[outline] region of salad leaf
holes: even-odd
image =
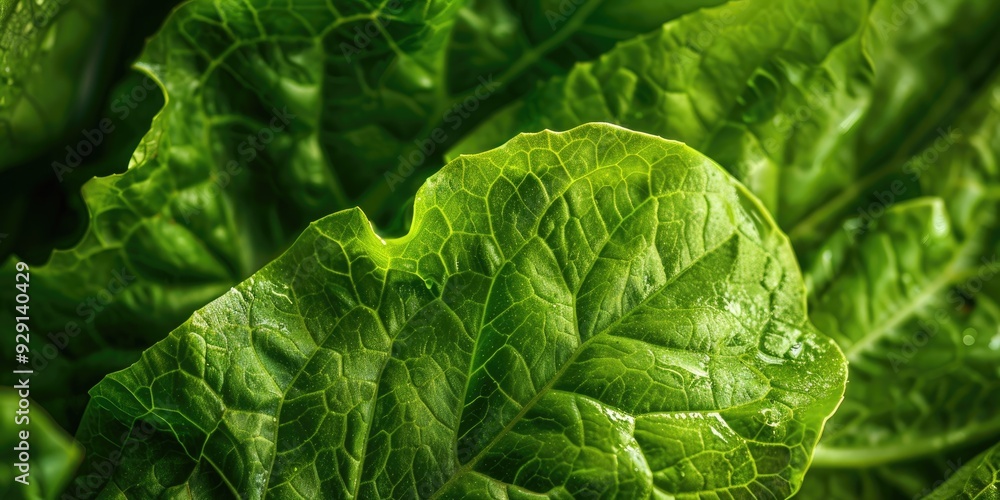
[[[571,496],[718,494],[772,496],[839,498],[921,497],[1000,437],[997,402],[1000,355],[1000,287],[995,279],[1000,242],[1000,4],[986,0],[851,0],[843,2],[687,0],[664,5],[646,0],[488,0],[317,4],[194,0],[177,9],[137,63],[149,92],[165,99],[154,123],[131,122],[146,134],[123,170],[137,137],[125,134],[59,190],[61,200],[94,171],[121,173],[85,185],[88,230],[81,241],[33,270],[33,333],[44,339],[35,393],[61,424],[75,429],[90,386],[109,371],[140,361],[99,385],[78,432],[92,457],[76,484],[78,493],[120,496],[335,493],[392,496],[483,494]],[[750,190],[701,207],[682,206],[681,261],[691,252],[687,223],[723,211],[740,236],[746,218],[769,260],[760,276],[795,276],[775,287],[806,302],[812,320],[844,350],[853,371],[841,411],[823,428],[843,375],[839,358],[795,377],[827,377],[789,417],[773,408],[709,406],[727,427],[688,416],[680,454],[645,454],[654,433],[616,434],[637,442],[649,474],[594,465],[623,451],[600,425],[605,452],[589,448],[597,417],[558,410],[526,422],[551,426],[527,436],[505,433],[525,401],[550,401],[537,374],[563,373],[550,360],[574,335],[528,346],[522,332],[575,327],[578,341],[609,317],[625,315],[661,276],[635,274],[668,258],[648,227],[587,224],[588,217],[612,220],[635,199],[661,199],[632,178],[656,177],[632,162],[660,151],[666,171],[687,171],[708,161],[683,146],[604,125],[519,137],[502,149],[480,155],[524,131],[567,130],[591,122],[608,122],[690,145],[718,163]],[[14,71],[0,94],[0,122],[35,126],[0,164],[1,230],[15,229],[18,254],[51,247],[44,216],[27,202],[49,184],[21,189],[26,164],[98,100],[57,95],[56,120],[41,122],[24,103],[48,82],[36,72],[62,58],[69,72],[87,62],[64,45],[76,28],[69,12],[36,29],[27,49],[0,54]],[[687,331],[696,339],[720,331],[757,332],[758,362],[802,367],[769,351],[796,353],[809,344],[746,326],[759,324],[758,294],[731,296],[711,275],[683,297],[723,296],[725,312],[706,317],[700,301],[674,319],[647,316],[615,327],[644,334]],[[589,190],[563,197],[564,212],[534,204],[559,187],[557,164],[536,166],[538,156],[565,159],[550,141],[593,149],[592,168],[626,145],[652,144],[585,178]],[[357,351],[338,344],[338,359],[383,360],[390,379],[344,390],[335,372],[307,357],[349,322],[358,333]],[[625,376],[606,379],[594,403],[656,400],[656,383]],[[642,263],[610,259],[603,269],[589,243],[595,234],[618,243],[604,252],[638,252],[652,241]],[[680,274],[743,276],[741,246],[729,260]],[[537,241],[561,243],[539,258],[503,251],[542,229]],[[700,373],[685,352],[671,361],[687,397]],[[0,27],[18,26],[18,14],[47,2],[0,2]],[[746,397],[746,379],[718,381],[703,370],[712,390]],[[597,276],[591,294],[564,294],[549,278],[582,283]],[[775,314],[814,336],[801,305]],[[640,355],[623,348],[594,366],[626,366]],[[318,258],[326,266],[315,284],[293,271]],[[316,410],[355,402],[372,412],[342,409],[336,425]],[[312,220],[352,206],[311,226],[289,253],[270,264]],[[753,441],[775,416],[782,440]],[[588,380],[560,395],[580,399],[598,382]],[[547,453],[572,441],[582,459]],[[523,225],[571,213],[564,226]],[[219,295],[223,295],[163,341],[164,334]],[[294,392],[309,384],[324,388],[322,407],[316,395]],[[455,163],[412,195],[448,157]],[[488,452],[509,439],[522,438],[497,456]],[[696,433],[716,449],[688,447]],[[642,423],[633,411],[615,406],[616,415]],[[477,192],[488,211],[471,206]],[[319,249],[348,249],[333,257]],[[556,307],[535,307],[542,296]],[[478,400],[455,388],[480,391]]]
[[[810,325],[805,314],[805,288],[787,240],[757,200],[715,163],[682,144],[597,123],[566,132],[520,135],[496,151],[458,158],[430,179],[418,194],[412,231],[399,239],[380,239],[359,209],[338,212],[311,225],[287,253],[196,314],[127,369],[113,374],[96,386],[80,434],[91,454],[122,457],[104,492],[148,497],[181,490],[197,497],[228,491],[238,496],[375,497],[557,496],[694,497],[705,494],[785,498],[798,488],[822,426],[842,398],[847,369],[839,348]]]

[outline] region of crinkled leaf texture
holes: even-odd
[[[418,194],[411,233],[399,239],[381,240],[359,209],[338,212],[313,224],[284,255],[199,312],[127,369],[109,376],[96,386],[79,435],[94,458],[122,453],[121,462],[103,492],[136,499],[166,493],[319,498],[563,498],[593,496],[628,498],[720,496],[770,498],[790,496],[799,486],[824,422],[843,397],[847,363],[833,341],[817,332],[806,319],[804,285],[790,245],[758,201],[716,164],[684,145],[605,124],[591,124],[565,132],[520,135],[499,149],[456,159],[428,181]],[[158,430],[121,441],[128,429],[149,423]]]

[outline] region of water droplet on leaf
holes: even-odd
[[[770,427],[776,427],[780,424],[781,420],[781,415],[779,411],[772,408],[766,408],[759,411],[762,416],[764,424]]]

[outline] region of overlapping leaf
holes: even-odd
[[[798,488],[822,425],[841,399],[847,369],[833,341],[815,332],[805,316],[805,290],[788,241],[756,200],[718,166],[684,145],[606,125],[590,125],[567,132],[521,135],[496,151],[460,158],[432,177],[417,196],[414,229],[401,239],[381,240],[358,209],[339,212],[313,224],[287,253],[201,311],[142,356],[138,363],[96,385],[80,435],[96,460],[128,448],[106,491],[141,498],[182,490],[199,497],[226,491],[245,497],[389,497],[594,496],[694,498],[702,494],[785,498]],[[156,429],[135,437],[142,424]]]

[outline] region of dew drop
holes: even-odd
[[[781,416],[780,412],[772,408],[766,408],[759,411],[764,420],[764,424],[770,427],[776,427],[780,424],[781,420]]]
[[[793,359],[797,359],[802,352],[803,348],[803,344],[801,342],[797,342],[791,346],[788,353],[789,357]]]
[[[725,306],[726,310],[735,316],[740,317],[742,314],[742,307],[740,302],[736,300],[730,300],[727,298]]]
[[[973,328],[968,328],[963,331],[964,335],[962,341],[964,345],[968,346],[972,346],[975,342],[975,337],[978,332]]]

